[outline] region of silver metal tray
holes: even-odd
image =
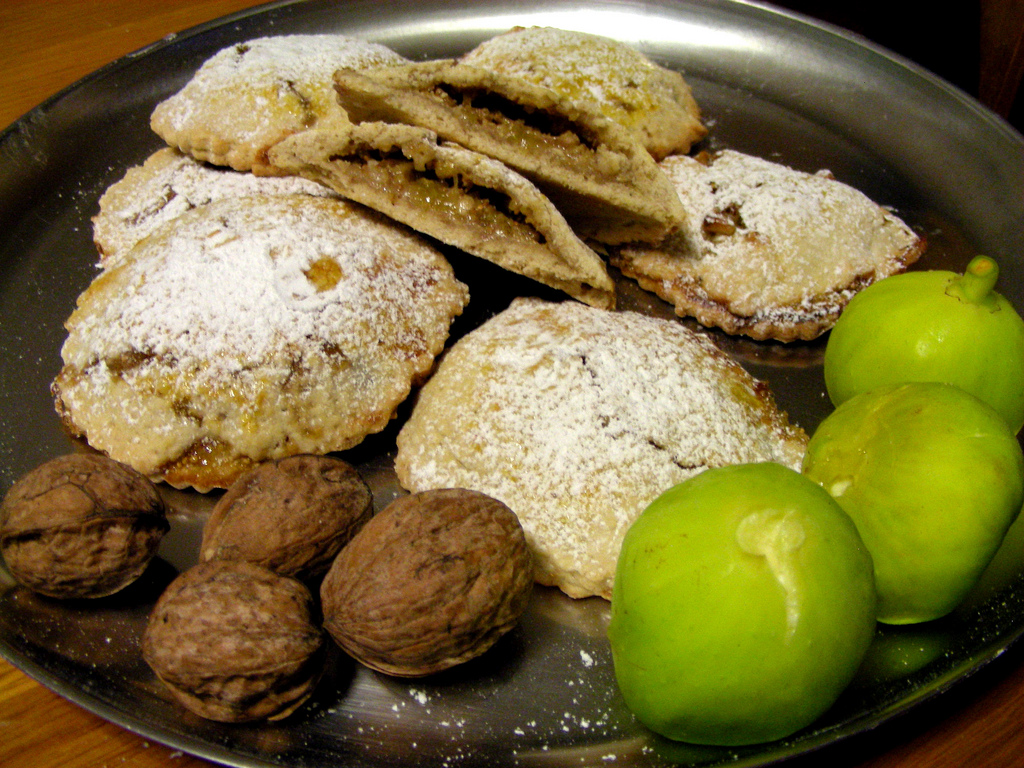
[[[513,25],[548,25],[585,30],[623,39],[687,76],[711,126],[707,148],[731,147],[807,170],[826,169],[899,213],[928,236],[930,245],[920,267],[960,269],[976,251],[995,256],[1002,266],[1001,290],[1020,308],[1024,301],[1024,140],[1004,123],[958,91],[915,67],[842,32],[764,6],[727,0],[566,2],[394,2],[329,0],[272,4],[191,30],[113,63],[43,104],[0,135],[0,493],[31,467],[72,448],[53,411],[48,385],[58,370],[64,320],[95,272],[90,220],[102,191],[161,144],[147,127],[155,103],[180,88],[204,59],[226,45],[261,35],[339,31],[382,42],[411,58],[452,56]],[[600,600],[572,601],[541,587],[521,625],[483,657],[449,673],[418,681],[399,681],[368,672],[336,652],[313,701],[282,723],[227,726],[194,718],[171,701],[140,658],[139,639],[149,607],[177,570],[192,564],[210,499],[168,490],[173,525],[152,568],[123,594],[94,602],[61,603],[31,595],[0,569],[0,655],[67,698],[154,741],[231,766],[348,766],[769,765],[858,739],[967,680],[1014,646],[1024,629],[1023,525],[966,604],[952,616],[920,627],[881,629],[859,677],[835,706],[814,725],[784,741],[745,749],[699,748],[655,738],[635,722],[616,691],[605,633],[608,605]],[[775,390],[779,403],[810,432],[829,410],[819,367],[825,341],[785,346],[712,336]],[[537,287],[452,252],[458,274],[471,285],[474,299],[456,331],[462,333],[521,293],[535,293]],[[393,429],[346,454],[368,476],[380,507],[398,492],[390,466]],[[623,305],[670,317],[664,304],[622,283]]]

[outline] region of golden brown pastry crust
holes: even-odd
[[[333,72],[340,67],[374,67],[400,63],[406,60],[384,46],[343,35],[288,35],[258,38],[225,48],[206,61],[181,90],[159,104],[151,116],[151,128],[169,144],[200,160],[258,174],[273,173],[264,158],[268,148],[287,135],[328,122],[346,119],[333,92]]]
[[[608,312],[573,302],[554,304],[519,298],[507,309],[461,339],[447,353],[419,394],[411,416],[399,434],[395,466],[400,482],[411,491],[458,486],[484,492],[506,503],[519,517],[535,556],[539,582],[558,586],[570,596],[610,595],[618,552],[625,530],[659,493],[706,468],[741,462],[776,461],[799,468],[807,436],[776,409],[771,393],[710,342],[676,321],[655,319],[630,312]]]
[[[301,194],[319,196],[334,196],[333,191],[314,182],[293,177],[258,176],[204,163],[170,147],[154,152],[142,165],[129,168],[123,177],[108,188],[99,201],[99,213],[92,219],[94,239],[100,254],[100,264],[105,267],[114,264],[137,243],[165,223],[192,209],[219,199],[257,195]]]
[[[547,27],[517,27],[484,42],[459,59],[461,63],[524,79],[536,85],[548,88],[575,102],[583,100],[594,102],[601,113],[635,134],[656,160],[671,154],[684,154],[707,133],[691,90],[681,74],[658,65],[634,47],[608,37]]]
[[[578,238],[548,199],[528,180],[497,161],[456,145],[439,143],[432,131],[412,126],[377,123],[366,123],[296,134],[271,149],[270,160],[282,171],[300,174],[331,187],[345,197],[364,204],[441,241],[564,292],[594,306],[609,308],[615,304],[614,285],[601,258]]]
[[[813,339],[831,327],[854,294],[872,282],[904,270],[922,254],[925,242],[899,218],[827,173],[809,174],[728,149],[707,160],[678,156],[668,157],[660,164],[674,183],[687,214],[687,224],[659,246],[628,245],[611,254],[611,262],[639,284],[673,304],[678,315],[695,317],[700,323],[757,339],[786,341]]]
[[[427,128],[447,140],[501,161],[534,182],[554,203],[580,236],[612,244],[631,241],[656,242],[681,225],[683,212],[670,183],[641,144],[624,128],[600,114],[590,102],[575,103],[547,88],[534,85],[525,80],[450,61],[437,61],[366,70],[340,69],[335,78],[339,100],[353,122],[385,122],[409,124]]]
[[[412,232],[360,206],[336,199],[296,195],[223,199],[194,209],[160,228],[92,282],[66,324],[69,334],[62,350],[64,365],[53,385],[57,408],[69,428],[93,447],[155,479],[202,490],[229,485],[242,471],[261,461],[301,453],[325,453],[349,448],[386,425],[413,385],[428,373],[468,295],[441,254]]]

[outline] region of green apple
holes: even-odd
[[[829,492],[852,518],[872,556],[879,599],[879,621],[904,625],[939,618],[955,608],[979,579],[1020,510],[1024,493],[1024,459],[1017,439],[1000,415],[991,407],[958,387],[942,383],[912,382],[859,394],[841,405],[821,423],[810,440],[802,472]]]
[[[910,381],[936,381],[957,385],[993,406],[1006,420],[1015,434],[1024,424],[1024,322],[1009,302],[994,290],[999,270],[995,261],[982,255],[972,260],[963,275],[941,270],[910,272],[880,280],[853,297],[829,335],[824,360],[826,388],[833,403],[838,406],[856,394],[892,384]]]
[[[731,746],[776,740],[809,724],[829,708],[854,675],[873,637],[876,600],[870,557],[850,519],[826,492],[797,472],[777,464],[764,462],[711,469],[666,491],[650,504],[628,531],[620,553],[613,590],[609,634],[617,682],[629,709],[650,729],[673,740]]]

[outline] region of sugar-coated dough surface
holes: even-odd
[[[681,75],[656,64],[634,47],[616,40],[596,35],[547,27],[518,27],[484,42],[460,59],[467,64],[522,78],[555,91],[575,101],[584,100],[597,104],[601,113],[635,133],[653,156],[659,159],[671,153],[684,153],[706,133],[689,86]]]
[[[301,194],[324,196],[335,194],[322,185],[296,177],[260,176],[206,164],[171,148],[164,148],[151,155],[142,165],[130,168],[120,180],[109,187],[99,201],[100,212],[93,218],[94,240],[99,250],[101,263],[105,267],[113,264],[139,241],[167,222],[192,209],[216,200],[256,195]]]
[[[421,391],[410,418],[398,436],[397,472],[402,485],[412,491],[459,486],[490,494],[507,504],[519,517],[535,555],[539,582],[558,586],[570,596],[610,595],[618,553],[624,532],[646,506],[665,489],[708,468],[738,462],[775,461],[799,468],[807,436],[776,409],[769,391],[705,339],[677,322],[591,308],[575,302],[556,304],[519,298],[509,308],[455,343]]]
[[[205,62],[183,89],[157,106],[151,118],[152,129],[169,144],[202,160],[244,171],[269,172],[264,159],[267,149],[285,136],[330,120],[345,120],[344,112],[339,108],[333,89],[333,72],[342,67],[356,68],[382,66],[406,61],[386,46],[343,35],[317,35],[289,35],[258,38],[223,49]]]
[[[71,430],[84,436],[89,444],[149,476],[180,486],[224,487],[255,462],[300,453],[322,453],[349,448],[385,426],[414,383],[426,374],[447,338],[450,323],[469,298],[442,255],[415,234],[359,206],[327,197],[293,196],[227,198],[187,212],[143,240],[116,265],[102,272],[79,298],[78,306],[66,324],[69,334],[62,350],[64,365],[53,386],[58,410]]]
[[[632,246],[623,248],[611,260],[627,274],[675,305],[677,312],[734,333],[785,341],[815,338],[830,327],[853,295],[871,282],[903,270],[920,256],[924,242],[904,222],[853,188],[824,173],[810,174],[728,149],[711,158],[709,164],[684,156],[668,157],[659,164],[672,181],[688,214],[685,226],[658,247]]]

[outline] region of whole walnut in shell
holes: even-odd
[[[481,655],[518,622],[532,594],[533,564],[519,520],[503,503],[479,492],[445,488],[398,498],[370,520],[337,556],[320,589],[325,629],[346,652],[368,667],[398,677],[416,677],[435,673]]]
[[[323,633],[314,622],[315,604],[308,588],[296,579],[282,576],[262,566],[242,561],[217,560],[201,563],[178,576],[163,593],[152,610],[143,637],[142,648],[145,661],[185,707],[204,718],[225,722],[284,718],[304,702],[313,691],[322,669]]]
[[[95,598],[113,594],[137,579],[147,567],[169,527],[165,505],[152,482],[129,467],[100,454],[70,454],[49,460],[13,483],[0,506],[0,549],[10,572],[18,582],[38,593],[57,598]]]
[[[217,502],[204,529],[199,559],[236,559],[258,563],[285,575],[307,580],[322,576],[340,550],[373,514],[371,491],[356,470],[345,461],[325,456],[297,455],[259,465],[241,476]]]

